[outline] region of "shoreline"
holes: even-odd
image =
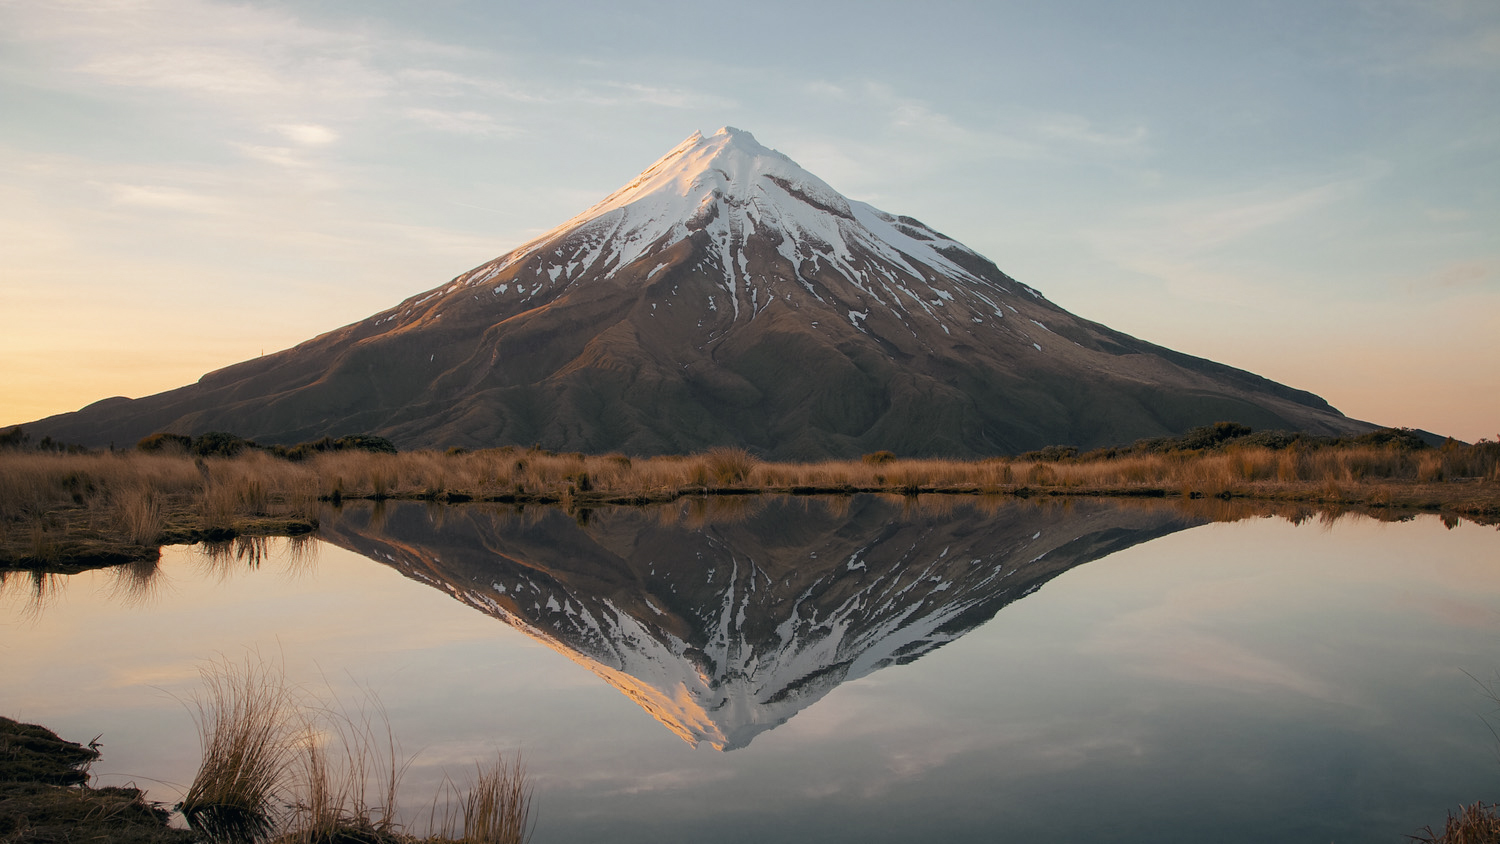
[[[802,463],[766,463],[739,449],[714,449],[701,455],[634,458],[616,453],[596,456],[509,447],[475,452],[332,452],[292,461],[255,450],[229,457],[139,451],[74,454],[0,451],[0,571],[88,568],[156,559],[163,545],[224,541],[245,536],[299,536],[314,533],[326,508],[353,502],[419,501],[445,505],[555,506],[583,518],[593,509],[728,497],[884,495],[982,500],[1065,500],[1083,498],[1365,511],[1388,520],[1425,513],[1484,524],[1500,524],[1500,444],[1486,442],[1470,446],[1427,448],[1356,444],[1305,448],[1230,447],[1185,451],[1033,456],[977,460],[901,459],[882,451],[859,459]]]
[[[1476,482],[1438,484],[1404,483],[1367,483],[1330,488],[1327,484],[1301,483],[1213,491],[1169,489],[1162,486],[1098,487],[1022,486],[1003,488],[956,485],[877,486],[693,487],[633,494],[594,493],[473,495],[460,492],[359,494],[320,498],[318,503],[336,508],[358,503],[417,502],[456,507],[495,505],[553,507],[587,519],[588,512],[603,508],[659,506],[694,500],[788,496],[816,498],[880,495],[914,499],[993,502],[1006,499],[1038,502],[1089,499],[1134,503],[1155,502],[1199,513],[1221,505],[1234,508],[1231,518],[1284,515],[1287,506],[1310,509],[1313,513],[1358,514],[1395,522],[1425,515],[1500,527],[1500,484]],[[0,541],[0,571],[65,574],[159,559],[162,547],[258,537],[316,537],[320,519],[260,517],[237,519],[226,525],[211,526],[195,516],[191,507],[173,507],[165,518],[171,526],[159,533],[154,544],[140,544],[92,525],[87,511],[52,513],[61,534],[38,554],[34,538],[5,536]]]

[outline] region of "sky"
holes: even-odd
[[[750,131],[851,198],[918,219],[967,245],[1071,312],[1158,344],[1241,368],[1320,395],[1350,417],[1472,439],[1500,437],[1500,4],[1489,0],[1334,0],[967,2],[596,2],[93,0],[0,0],[0,426],[26,422],[116,395],[139,397],[191,383],[203,374],[355,322],[525,243],[620,187],[690,134],[729,125]]]

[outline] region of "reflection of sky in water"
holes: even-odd
[[[0,607],[0,711],[84,741],[102,732],[106,756],[95,768],[105,785],[133,780],[162,801],[177,795],[151,778],[184,783],[197,760],[196,736],[184,705],[197,685],[197,666],[220,654],[237,660],[249,647],[283,662],[292,680],[355,703],[364,687],[380,698],[406,753],[418,755],[405,780],[413,815],[424,814],[444,770],[460,781],[493,751],[522,749],[538,785],[539,842],[697,840],[1119,840],[1397,840],[1461,802],[1496,798],[1500,775],[1494,740],[1481,718],[1495,709],[1466,671],[1486,680],[1500,670],[1500,532],[1467,524],[1450,531],[1428,517],[1403,525],[1345,520],[1330,528],[1258,519],[1185,531],[1067,572],[966,636],[914,662],[844,684],[784,724],[731,754],[689,747],[617,691],[551,650],[432,589],[329,545],[310,564],[274,554],[258,568],[211,572],[193,551],[169,549],[155,599],[121,601],[118,576],[101,571],[68,579],[35,616],[27,616],[26,583],[11,579]]]

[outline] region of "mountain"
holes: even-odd
[[[890,666],[909,663],[959,638],[1070,568],[1200,523],[1165,509],[1087,501],[1052,507],[1013,500],[989,508],[967,504],[935,511],[875,495],[831,502],[782,498],[758,503],[728,519],[670,519],[663,511],[623,508],[592,512],[585,527],[553,507],[509,516],[465,507],[434,511],[417,503],[348,509],[322,521],[318,538],[367,556],[501,621],[579,664],[614,686],[684,741],[730,750],[744,746],[846,683]]]
[[[736,444],[773,459],[851,456],[883,448],[908,456],[984,456],[1064,443],[1089,447],[1173,434],[1221,420],[1325,434],[1369,430],[1372,426],[1345,418],[1317,396],[1223,365],[1153,345],[1072,315],[968,248],[913,218],[893,215],[845,197],[787,157],[727,127],[709,138],[695,133],[614,194],[536,240],[379,314],[282,351],[204,375],[196,384],[140,399],[115,398],[25,426],[33,435],[86,444],[129,443],[158,430],[192,434],[224,429],[265,442],[288,443],[349,433],[378,433],[405,447],[528,445],[589,452],[678,453]]]

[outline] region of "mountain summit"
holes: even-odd
[[[284,351],[212,372],[193,385],[142,399],[113,399],[25,426],[36,434],[81,443],[129,442],[156,431],[228,430],[266,442],[292,442],[353,432],[378,433],[405,447],[528,445],[593,452],[670,453],[734,444],[774,458],[841,457],[885,448],[906,455],[982,456],[1064,443],[1090,447],[1172,434],[1220,420],[1322,433],[1368,430],[1312,395],[1236,369],[1143,342],[1066,312],[977,253],[913,218],[893,215],[845,196],[747,132],[727,127],[708,137],[695,133],[622,188],[578,216],[515,250],[381,313]]]

